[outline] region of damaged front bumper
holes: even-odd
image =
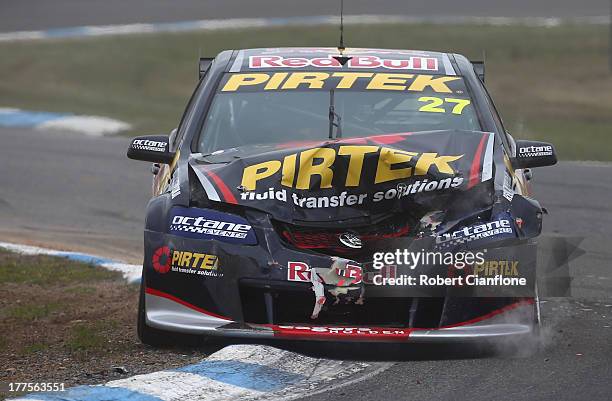
[[[164,293],[148,290],[146,294],[147,310],[147,324],[160,329],[199,335],[245,338],[298,340],[381,342],[444,343],[498,340],[511,337],[531,336],[536,330],[534,300],[529,299],[516,302],[477,318],[451,326],[436,328],[378,327],[304,324],[295,325],[255,324],[237,322],[181,302]]]
[[[292,263],[313,268],[333,265],[334,257],[295,249],[286,244],[276,235],[263,232],[271,227],[263,222],[253,226],[260,240],[257,245],[240,245],[211,240],[198,240],[152,231],[145,232],[145,256],[144,273],[146,323],[152,327],[168,331],[210,336],[289,339],[302,340],[417,342],[451,342],[478,341],[531,334],[537,325],[534,297],[479,298],[466,296],[406,297],[375,296],[376,290],[367,284],[363,306],[355,303],[327,308],[313,320],[313,305],[317,299],[311,279],[301,270],[291,270]],[[155,255],[159,254],[167,251],[172,262],[166,272],[155,266]],[[420,243],[414,242],[413,249],[420,249]],[[194,265],[196,257],[201,266]],[[206,267],[201,267],[208,260]]]

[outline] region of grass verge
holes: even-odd
[[[0,74],[8,79],[0,80],[0,98],[10,102],[7,106],[54,111],[104,115],[125,120],[135,125],[132,134],[169,132],[177,123],[183,108],[196,82],[198,54],[213,55],[222,49],[276,46],[334,46],[337,40],[337,29],[333,27],[296,27],[233,31],[174,33],[0,44]],[[484,51],[487,59],[487,82],[509,129],[516,137],[544,139],[556,143],[561,159],[612,160],[612,146],[609,137],[612,120],[612,74],[608,71],[607,52],[607,26],[567,25],[549,27],[453,25],[366,25],[345,27],[348,44],[361,47],[412,48],[460,52],[473,59],[481,59]]]
[[[77,262],[70,262],[63,258],[48,256],[25,257],[15,258],[9,257],[10,253],[0,249],[0,257],[3,263],[0,264],[0,284],[8,283],[30,285],[58,286],[74,284],[116,279],[120,277],[114,272],[99,268],[95,268],[91,265]],[[74,291],[72,287],[67,287]]]
[[[136,306],[138,299],[138,287],[125,282],[120,273],[107,271],[99,267],[50,256],[22,256],[0,250],[0,367],[0,399],[18,394],[7,392],[9,382],[55,382],[69,385],[98,383],[126,376],[112,367],[123,366],[129,374],[145,373],[193,363],[202,359],[206,355],[202,349],[176,349],[154,350],[141,345],[135,335]]]
[[[13,319],[24,321],[32,321],[40,319],[48,316],[54,311],[58,309],[61,305],[56,303],[39,305],[39,304],[29,304],[15,306],[10,308],[7,312],[7,317]]]

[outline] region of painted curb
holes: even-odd
[[[8,42],[24,40],[59,39],[116,35],[140,34],[170,32],[207,31],[230,30],[269,27],[304,26],[337,25],[340,17],[329,15],[279,18],[247,18],[198,20],[152,24],[148,23],[139,23],[120,25],[92,26],[83,26],[34,31],[24,31],[0,33],[0,42]],[[574,18],[540,17],[511,18],[507,17],[480,17],[458,16],[419,17],[396,15],[349,15],[344,17],[344,23],[348,25],[365,24],[471,24],[504,26],[505,25],[520,25],[542,27],[552,27],[564,24],[594,24],[599,25],[608,24],[609,16],[578,17]]]
[[[87,263],[102,267],[109,270],[121,272],[126,280],[131,283],[139,282],[141,278],[142,266],[123,263],[118,261],[93,255],[75,252],[61,251],[38,247],[4,242],[0,242],[0,247],[19,254],[28,255],[46,255],[60,257],[75,261]]]
[[[33,127],[40,130],[47,130],[68,131],[77,132],[93,136],[100,136],[113,134],[130,129],[130,125],[124,122],[105,117],[93,116],[81,116],[65,113],[57,113],[37,111],[31,111],[12,108],[0,108],[0,126],[7,127]]]
[[[359,382],[382,372],[390,367],[393,363],[342,361],[314,358],[264,345],[231,345],[220,350],[198,363],[181,368],[134,376],[129,378],[111,381],[102,385],[87,385],[68,388],[62,392],[33,393],[12,400],[71,401],[100,401],[105,400],[160,401],[198,400],[202,401],[223,400],[288,400],[301,398]]]

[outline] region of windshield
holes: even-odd
[[[458,77],[406,74],[343,72],[282,72],[273,73],[226,74],[222,80],[209,111],[198,141],[198,152],[206,154],[220,150],[252,145],[276,144],[299,141],[321,141],[330,138],[351,138],[392,133],[455,129],[460,130],[482,130],[462,78]]]

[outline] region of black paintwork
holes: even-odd
[[[202,188],[189,162],[193,146],[222,75],[229,70],[236,61],[238,51],[224,51],[216,57],[207,73],[200,80],[176,134],[176,147],[181,152],[171,179],[179,180],[180,194],[173,199],[167,191],[151,199],[147,208],[145,236],[144,281],[147,287],[166,292],[195,306],[240,322],[245,320],[245,300],[241,291],[241,285],[252,286],[271,292],[278,287],[294,289],[299,293],[314,298],[307,283],[287,282],[287,261],[303,261],[314,267],[328,267],[332,261],[330,256],[306,250],[295,249],[280,238],[271,221],[271,206],[264,208],[268,213],[242,206],[229,206],[201,198]],[[536,201],[517,194],[510,203],[502,195],[503,176],[507,168],[504,161],[510,154],[510,145],[484,86],[468,60],[461,55],[449,54],[449,59],[456,71],[463,76],[470,91],[484,130],[495,133],[494,174],[492,189],[488,196],[491,202],[483,202],[478,213],[484,210],[489,217],[498,213],[509,213],[514,218],[520,217],[524,223],[520,227],[514,226],[518,241],[522,243],[539,235],[541,228],[541,208]],[[168,234],[169,212],[174,205],[208,207],[246,215],[258,238],[258,245],[232,245],[213,240],[195,240]],[[171,272],[160,274],[152,268],[152,254],[163,245],[175,250],[209,253],[218,256],[220,277],[200,277],[191,274]],[[430,298],[430,309],[422,308],[422,312],[436,310],[436,319],[422,320],[434,326],[452,324],[476,317],[510,303],[514,299],[502,298],[484,303],[475,298],[443,298]],[[443,226],[446,231],[462,226],[464,216],[473,219],[474,215],[457,213],[456,218],[444,222]],[[297,310],[295,322],[306,322],[310,311]],[[291,220],[285,212],[283,220]],[[231,181],[231,173],[224,178]],[[302,52],[293,55],[305,57]],[[443,57],[438,52],[434,57]]]

